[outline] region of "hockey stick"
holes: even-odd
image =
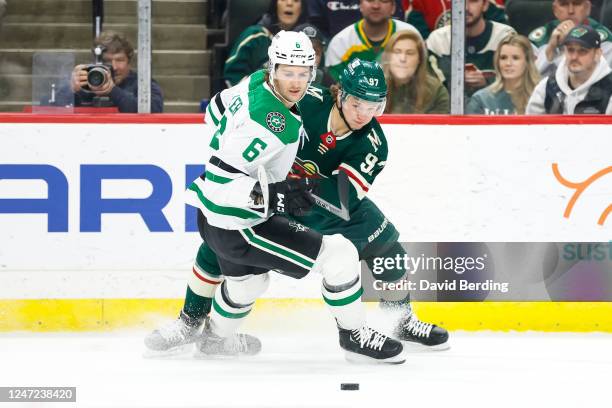
[[[346,221],[350,221],[350,216],[348,208],[349,188],[349,182],[347,174],[343,171],[339,171],[337,179],[338,181],[338,195],[340,204],[340,208],[339,208],[313,193],[312,195],[315,200],[315,204],[333,214]]]
[[[268,204],[267,202],[269,193],[268,190],[268,179],[266,169],[262,166],[258,166],[258,180],[260,185],[261,191],[265,201],[263,218],[267,218],[269,214]]]

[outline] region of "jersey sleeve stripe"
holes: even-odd
[[[346,172],[350,179],[354,180],[361,188],[365,192],[369,192],[370,185],[361,175],[361,174],[349,165],[345,163],[343,163],[337,168]]]
[[[198,180],[190,185],[188,189],[196,194],[200,202],[210,211],[218,214],[240,218],[245,219],[258,219],[262,218],[261,215],[255,213],[245,209],[233,207],[227,207],[218,205],[214,203],[206,198],[201,190],[197,185]]]
[[[226,163],[216,156],[212,156],[209,160],[209,163],[215,166],[228,173],[248,175],[248,174]]]
[[[211,103],[209,103],[207,107],[206,113],[206,117],[211,119],[215,127],[219,125],[219,120],[213,111],[213,104]]]
[[[205,176],[206,180],[220,184],[226,184],[233,180],[232,179],[216,175],[209,171],[206,171],[206,175]]]

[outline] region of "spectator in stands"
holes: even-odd
[[[363,18],[353,24],[346,27],[331,39],[325,57],[325,63],[329,70],[330,75],[336,80],[349,61],[355,58],[368,61],[375,61],[379,59],[390,38],[397,30],[410,30],[419,33],[414,27],[407,23],[392,18],[397,6],[393,0],[360,0],[360,10]]]
[[[228,86],[233,86],[252,73],[264,67],[268,60],[267,50],[271,43],[273,36],[281,30],[291,31],[298,25],[306,22],[307,16],[301,0],[271,0],[267,13],[265,13],[257,24],[247,27],[240,35],[235,42],[229,56],[225,62],[224,71],[225,80]]]
[[[315,62],[317,67],[316,76],[313,84],[318,85],[324,88],[331,86],[334,82],[324,65],[324,56],[327,44],[327,40],[323,36],[318,28],[310,23],[302,24],[294,28],[294,31],[301,31],[309,37],[313,45],[316,55],[316,60]]]
[[[318,27],[324,37],[330,39],[343,29],[359,20],[362,16],[360,10],[360,0],[339,0],[335,1],[321,0],[308,0],[308,8],[309,22]],[[393,17],[403,21],[404,17],[403,13],[402,0],[393,0],[396,4],[396,8]]]
[[[427,38],[432,31],[450,24],[451,22],[451,6],[452,0],[442,0],[438,1],[422,0],[404,0],[404,10],[406,10],[406,17],[405,21],[416,27],[424,38]],[[504,10],[504,0],[489,0],[489,6],[485,13],[484,18],[488,20],[507,24],[507,17]]]
[[[600,33],[590,25],[578,25],[570,30],[562,43],[564,47],[564,55],[555,74],[541,81],[537,86],[528,103],[527,114],[612,114],[612,70],[604,58],[601,47],[602,42]]]
[[[511,34],[499,43],[494,58],[494,65],[496,73],[496,79],[493,84],[476,92],[469,101],[466,110],[466,114],[485,114],[489,115],[506,114],[525,114],[527,103],[540,78],[539,74],[535,66],[533,50],[529,41],[526,37],[516,34]]]
[[[437,78],[429,73],[427,65],[427,52],[425,44],[420,35],[413,31],[399,31],[390,38],[382,57],[383,67],[388,89],[387,101],[385,113],[392,113],[445,114],[449,113],[449,98],[448,91]]]
[[[92,106],[95,97],[108,97],[111,106],[116,106],[121,113],[138,113],[138,77],[136,72],[132,71],[131,66],[134,55],[134,49],[127,39],[121,34],[113,31],[104,31],[94,41],[95,47],[99,46],[103,49],[102,59],[104,63],[112,67],[112,74],[106,76],[104,83],[100,86],[87,89],[87,76],[89,72],[85,70],[86,64],[77,65],[73,70],[70,83],[70,88],[60,89],[57,95],[55,105],[67,105],[74,101],[74,106]],[[163,93],[156,81],[151,80],[151,113],[163,113]]]
[[[602,42],[602,51],[605,58],[609,64],[612,64],[612,32],[604,26],[589,17],[591,10],[591,1],[587,0],[553,0],[552,5],[553,13],[556,18],[547,24],[534,30],[530,33],[529,38],[537,49],[537,54],[536,65],[539,71],[543,75],[552,75],[559,64],[563,53],[560,49],[561,42],[572,28],[580,24],[588,25],[594,28],[600,35]]]
[[[468,96],[492,83],[495,77],[493,58],[496,49],[501,40],[511,33],[515,32],[513,28],[507,25],[485,19],[484,15],[490,5],[489,0],[466,0],[466,11],[465,78],[465,91]],[[448,85],[451,69],[451,26],[447,25],[432,32],[427,40],[427,46],[430,52],[430,65],[441,81]]]

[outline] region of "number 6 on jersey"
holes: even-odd
[[[268,145],[259,138],[255,138],[249,145],[242,154],[243,158],[250,162],[256,159],[259,155]]]

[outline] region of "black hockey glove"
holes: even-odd
[[[297,216],[302,216],[308,213],[311,209],[315,202],[312,194],[316,188],[316,184],[313,180],[304,178],[289,178],[281,182],[273,183],[268,185],[269,193],[269,209],[278,214],[287,214]]]

